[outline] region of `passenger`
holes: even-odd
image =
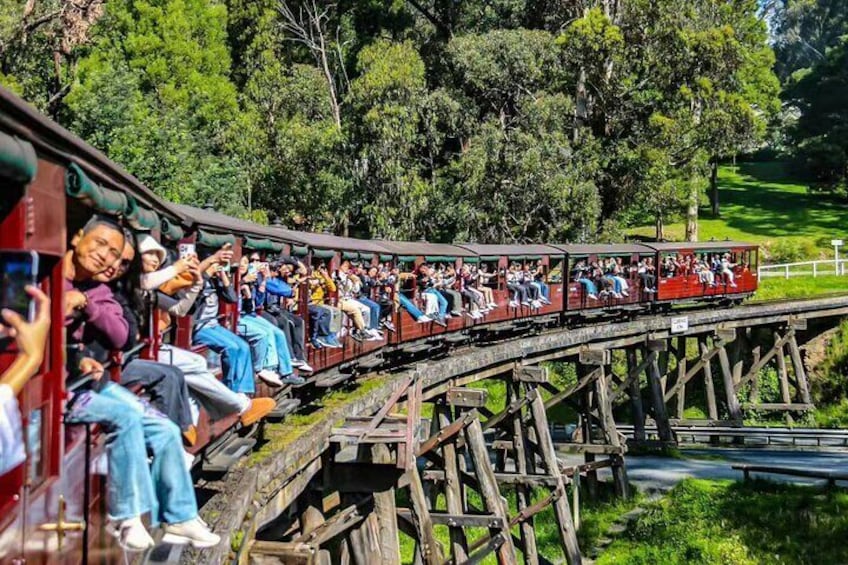
[[[550,297],[550,288],[545,281],[545,267],[540,259],[533,270],[532,268],[531,274],[534,286],[538,288],[540,292],[539,300],[544,304],[551,304]]]
[[[312,367],[308,364],[305,343],[305,324],[303,319],[293,311],[297,308],[296,293],[299,287],[299,277],[307,272],[305,265],[299,261],[290,257],[282,257],[279,261],[269,265],[267,273],[259,273],[263,276],[254,287],[254,301],[258,304],[264,304],[264,313],[267,317],[273,317],[276,323],[285,334],[290,350],[293,366],[297,368],[299,372],[313,372]]]
[[[489,286],[493,278],[497,277],[497,273],[488,271],[487,265],[484,262],[476,272],[476,277],[474,281],[475,287],[478,290],[483,293],[485,301],[491,309],[497,308],[497,304],[494,298],[494,294],[492,288]]]
[[[435,287],[435,281],[433,277],[433,269],[426,264],[421,264],[418,269],[418,273],[416,277],[416,282],[419,293],[424,299],[428,298],[435,301],[435,310],[429,309],[425,310],[429,316],[431,313],[437,317],[433,319],[443,325],[445,320],[448,316],[448,304],[447,300]]]
[[[37,374],[43,360],[49,335],[50,321],[50,300],[41,290],[33,286],[27,286],[25,290],[36,303],[36,316],[31,323],[12,310],[3,310],[1,314],[4,325],[0,325],[0,333],[5,337],[14,339],[18,350],[15,360],[0,376],[0,476],[19,466],[26,459],[25,446],[22,431],[21,414],[17,402],[17,398],[30,378]]]
[[[338,292],[338,307],[348,318],[352,323],[354,327],[350,334],[352,338],[358,341],[381,341],[383,337],[379,330],[371,329],[371,308],[355,298],[360,294],[361,283],[358,277],[351,272],[351,263],[344,259],[335,275]],[[376,314],[379,315],[379,307]]]
[[[404,291],[399,288],[401,281],[415,281],[415,275],[411,273],[399,273],[395,290],[395,295],[399,303],[413,318],[417,323],[425,323],[433,321],[444,325],[443,321],[431,317],[427,315],[417,307],[413,301],[403,293],[410,291]]]
[[[394,302],[391,297],[392,295],[392,286],[387,282],[388,276],[388,271],[382,271],[382,280],[380,270],[375,266],[371,266],[360,275],[360,279],[362,284],[359,300],[367,304],[363,299],[367,299],[377,306],[378,327],[381,326],[391,332],[395,332],[395,327],[391,319],[394,311]]]
[[[307,280],[310,297],[310,303],[308,310],[310,316],[311,342],[317,348],[343,348],[335,335],[341,327],[341,311],[327,304],[330,294],[337,291],[336,285],[325,266],[321,264],[311,274]]]
[[[221,419],[232,414],[239,414],[241,425],[249,426],[263,418],[276,407],[275,400],[268,398],[251,399],[244,394],[232,391],[220,381],[210,372],[205,358],[193,352],[168,344],[161,344],[158,351],[158,361],[179,368],[183,373],[186,384],[193,401],[193,421],[196,426],[198,413],[196,403],[202,405],[213,421]],[[195,286],[175,298],[157,290],[156,302],[161,314],[160,327],[155,329],[161,333],[168,330],[171,324],[171,317],[182,317],[189,313],[203,285],[201,270],[205,265],[197,263],[196,257],[185,258],[187,264],[197,266],[191,269],[200,277]],[[145,275],[158,273],[167,269],[160,269],[162,259],[166,256],[165,249],[149,235],[141,236],[139,247],[143,257],[142,264]]]
[[[731,257],[729,253],[725,253],[722,257],[720,264],[721,273],[726,279],[731,287],[736,288],[737,286],[735,283],[735,274],[733,269],[736,265],[731,262]]]
[[[456,272],[454,265],[449,264],[445,266],[444,271],[438,279],[438,286],[437,290],[448,300],[448,306],[451,316],[462,316],[464,311],[462,299],[462,295],[458,292],[457,288],[458,284]]]
[[[589,274],[585,261],[580,261],[575,264],[575,266],[572,272],[574,281],[580,283],[588,298],[592,300],[598,300],[598,290],[594,282],[589,278]]]
[[[647,293],[656,293],[655,285],[656,283],[655,272],[652,259],[649,257],[639,261],[637,267],[637,273],[642,282],[643,288]]]
[[[142,261],[137,260],[134,232],[124,230],[124,246],[121,258],[103,272],[93,277],[94,281],[110,285],[111,294],[104,293],[91,297],[86,313],[87,321],[83,339],[89,346],[88,355],[102,362],[108,359],[110,350],[130,351],[135,348],[141,338],[143,321],[148,319],[148,306],[150,302],[132,282],[141,280],[142,262],[149,253],[142,253]],[[178,425],[187,444],[193,446],[197,439],[196,420],[192,415],[192,405],[184,374],[178,367],[134,357],[125,364],[120,374],[122,385],[129,387],[141,386],[153,406]],[[90,313],[94,307],[98,310],[97,316]],[[128,332],[121,331],[125,324]],[[153,241],[153,237],[143,236]]]
[[[190,544],[198,548],[215,546],[221,540],[197,518],[197,506],[191,478],[185,467],[179,430],[175,424],[117,384],[110,382],[100,383],[105,370],[99,362],[84,355],[80,358],[71,357],[69,369],[91,378],[93,386],[73,395],[69,403],[66,423],[98,423],[107,431],[106,446],[109,467],[107,500],[110,528],[124,549],[142,551],[155,544],[141,521],[142,514],[150,512],[152,526],[165,521],[165,543]],[[121,258],[124,245],[124,233],[114,221],[94,216],[74,239],[63,263],[65,283],[70,300],[65,309],[69,343],[78,343],[85,330],[86,301],[89,295],[97,296],[105,285],[92,280]],[[152,465],[148,465],[148,451],[152,453]]]
[[[513,263],[506,272],[506,286],[510,293],[511,299],[509,303],[510,307],[516,308],[520,305],[530,307],[530,303],[526,287],[522,285],[522,278],[517,264]]]
[[[250,345],[246,341],[223,326],[218,321],[220,302],[237,303],[238,299],[229,283],[229,277],[224,266],[229,264],[233,254],[228,245],[206,258],[200,265],[207,267],[202,272],[203,286],[197,300],[190,311],[194,318],[193,331],[193,342],[206,346],[221,355],[224,372],[224,384],[235,393],[255,394],[254,364]]]
[[[242,284],[238,299],[241,313],[238,322],[238,334],[245,338],[251,346],[254,369],[262,381],[272,386],[281,386],[285,384],[300,385],[306,383],[303,378],[294,374],[290,351],[285,334],[279,327],[257,314],[251,284]],[[255,282],[258,272],[249,273],[249,264],[246,257],[242,257],[239,266],[240,275],[252,277],[250,283]],[[221,281],[225,286],[229,286],[229,277],[226,271],[220,271]]]

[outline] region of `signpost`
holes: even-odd
[[[688,329],[688,316],[682,316],[680,317],[673,317],[671,320],[671,334],[678,334],[686,332]]]
[[[839,269],[839,258],[838,251],[839,247],[843,245],[843,239],[833,239],[830,244],[834,247],[835,255],[835,274],[838,275],[840,274]]]

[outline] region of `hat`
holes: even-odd
[[[139,239],[139,252],[142,254],[150,252],[155,253],[159,259],[161,265],[165,263],[167,255],[166,249],[151,236],[146,234]]]

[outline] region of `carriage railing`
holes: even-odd
[[[821,276],[846,275],[848,272],[848,259],[826,259],[820,260],[766,265],[758,266],[758,277],[761,281],[764,278],[774,278],[779,277],[787,279],[794,277],[816,277]]]

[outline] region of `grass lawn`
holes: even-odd
[[[848,492],[844,489],[825,490],[817,487],[805,487],[757,481],[747,482],[714,481],[689,479],[681,483],[666,497],[652,504],[622,538],[616,540],[595,562],[599,565],[625,564],[630,565],[678,565],[820,564],[848,563]]]
[[[809,277],[795,277],[787,279],[778,277],[771,277],[761,280],[756,294],[751,301],[753,302],[780,299],[797,299],[832,294],[839,294],[848,292],[848,276],[840,276],[830,275],[813,278]]]
[[[771,248],[779,239],[791,240],[826,256],[832,256],[831,239],[848,237],[848,203],[820,194],[810,194],[805,185],[790,181],[782,163],[767,163],[742,163],[735,167],[723,165],[719,172],[721,218],[711,218],[709,208],[702,205],[699,224],[699,240],[728,239],[760,243],[765,248]],[[685,231],[684,222],[666,225],[666,239],[682,241]],[[655,237],[654,225],[632,229],[629,234],[647,237]]]

